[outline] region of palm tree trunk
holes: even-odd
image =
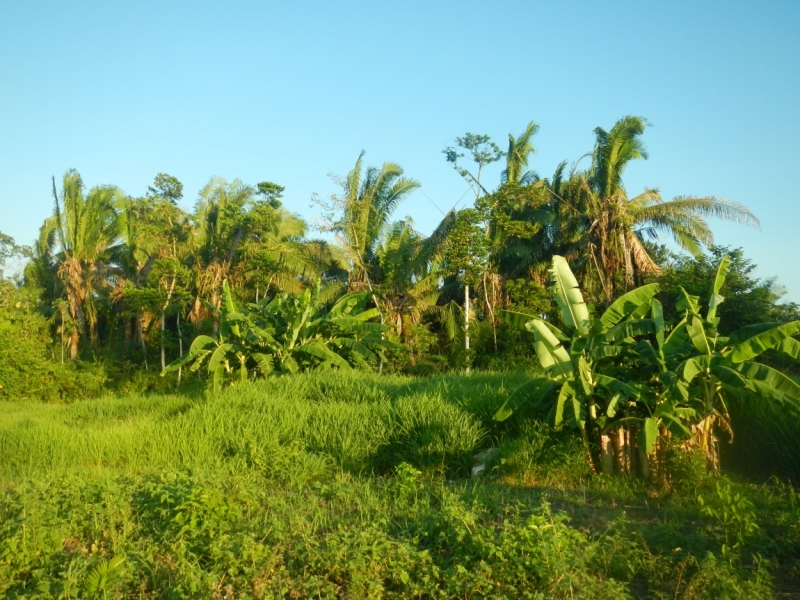
[[[76,328],[70,335],[69,354],[70,360],[75,361],[78,357],[78,350],[80,334]]]
[[[143,316],[137,313],[135,327],[137,336],[139,340],[142,350],[145,368],[146,372],[148,369],[147,354],[146,345],[144,337],[143,327]]]

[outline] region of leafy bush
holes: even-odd
[[[719,294],[732,260],[723,256],[711,287],[706,314],[702,317],[698,299],[681,288],[676,307],[683,312],[683,318],[667,333],[661,302],[654,298],[659,286],[651,283],[625,294],[612,303],[599,319],[592,317],[569,266],[561,256],[553,258],[553,294],[562,311],[563,320],[572,331],[571,338],[540,317],[504,311],[500,316],[529,330],[534,336],[536,354],[548,378],[532,381],[508,399],[495,418],[506,419],[528,390],[540,397],[555,396],[551,415],[555,427],[565,422],[580,430],[596,470],[611,470],[614,453],[605,434],[615,428],[638,431],[638,448],[651,455],[662,429],[679,438],[693,438],[715,468],[719,468],[714,426],[730,426],[725,397],[733,394],[752,393],[796,411],[800,405],[800,385],[773,368],[753,360],[765,351],[776,348],[795,360],[800,359],[800,343],[791,336],[800,333],[800,322],[751,324],[726,336],[719,335],[717,308],[725,299]],[[643,474],[647,476],[648,462],[641,460]]]
[[[197,371],[205,364],[210,387],[218,392],[226,379],[243,383],[255,375],[292,374],[315,368],[337,368],[349,370],[355,366],[367,369],[378,360],[381,347],[392,346],[382,337],[389,327],[368,321],[380,315],[378,309],[365,310],[365,306],[371,297],[371,293],[349,293],[340,298],[328,312],[319,301],[319,281],[313,290],[306,290],[299,296],[290,296],[284,293],[248,306],[249,310],[238,303],[226,280],[223,284],[223,300],[220,312],[220,340],[205,335],[197,336],[188,353],[168,366],[164,372],[174,371],[192,362],[191,371]]]
[[[106,380],[103,368],[78,361],[62,364],[54,357],[46,319],[36,311],[38,303],[36,290],[18,288],[9,281],[0,280],[0,346],[3,350],[0,362],[0,400],[28,400],[55,401],[94,397],[100,395]]]

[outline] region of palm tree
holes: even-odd
[[[506,154],[506,168],[502,173],[502,182],[506,183],[524,185],[529,185],[538,179],[536,175],[533,171],[525,171],[531,154],[535,153],[535,148],[532,141],[533,137],[539,130],[539,125],[532,120],[520,136],[516,138],[509,133],[509,141],[508,150]]]
[[[376,250],[376,256],[380,272],[379,294],[385,311],[385,321],[393,325],[398,335],[405,340],[407,335],[408,323],[417,324],[421,321],[424,313],[435,306],[440,296],[439,285],[440,274],[437,268],[435,253],[436,248],[429,240],[414,230],[413,225],[409,219],[404,221],[397,221],[387,228]]]
[[[758,227],[760,222],[747,207],[737,203],[713,197],[680,196],[670,201],[663,201],[657,189],[647,189],[641,194],[629,200],[622,182],[622,176],[629,161],[647,158],[647,153],[641,138],[647,124],[643,117],[627,116],[620,119],[608,133],[600,127],[594,130],[596,138],[590,171],[573,175],[572,190],[573,209],[582,214],[585,230],[584,241],[588,256],[599,277],[606,301],[610,302],[614,295],[617,273],[623,273],[623,287],[629,287],[645,273],[659,273],[659,268],[651,258],[642,242],[645,235],[655,239],[659,233],[670,235],[682,249],[697,254],[701,246],[713,243],[713,235],[705,218],[713,217]]]
[[[232,279],[241,281],[239,289],[245,290],[245,284],[256,287],[256,299],[273,291],[280,291],[295,294],[300,293],[307,283],[315,281],[334,259],[329,246],[323,241],[306,239],[307,224],[301,217],[282,208],[273,206],[268,199],[255,202],[250,214],[248,230],[241,245],[241,259],[234,271]]]
[[[81,338],[94,341],[96,337],[95,326],[97,322],[96,293],[109,286],[114,270],[111,258],[121,237],[121,220],[117,207],[125,196],[120,190],[111,186],[95,186],[85,196],[83,182],[76,170],[70,170],[64,175],[60,199],[53,178],[54,214],[46,220],[41,230],[39,245],[40,253],[49,257],[51,267],[56,271],[68,303],[70,316],[78,324],[69,337],[69,354],[71,359],[76,359]]]
[[[314,279],[320,273],[325,244],[307,243],[304,239],[306,224],[300,217],[281,208],[271,199],[257,199],[255,188],[244,184],[238,179],[230,183],[219,177],[214,177],[201,189],[195,209],[192,266],[195,276],[195,301],[189,317],[195,323],[204,313],[202,299],[206,298],[218,309],[221,297],[222,281],[237,276],[288,291],[298,291],[303,282],[299,278]]]
[[[353,169],[341,182],[344,194],[337,199],[342,216],[330,227],[336,233],[349,265],[349,284],[351,289],[358,290],[371,287],[378,266],[376,252],[380,237],[398,204],[421,185],[416,181],[403,176],[403,169],[395,163],[385,162],[380,169],[370,166],[362,173],[364,151],[362,151]]]

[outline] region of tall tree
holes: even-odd
[[[164,199],[169,201],[175,205],[183,196],[183,185],[176,177],[163,173],[158,173],[154,179],[153,185],[148,187],[148,195]]]
[[[629,199],[621,179],[630,161],[647,158],[647,153],[641,137],[648,123],[641,117],[627,116],[619,120],[609,132],[597,127],[591,167],[588,172],[575,173],[567,186],[569,197],[560,196],[557,201],[570,203],[570,212],[582,223],[584,247],[592,268],[597,274],[607,303],[612,300],[619,285],[627,289],[645,274],[658,272],[659,268],[650,256],[642,242],[644,235],[656,240],[659,234],[669,234],[683,250],[697,254],[703,246],[713,244],[713,234],[705,218],[714,217],[758,227],[760,222],[746,206],[714,197],[679,196],[668,202],[662,199],[657,189],[645,189],[643,193]]]
[[[458,164],[458,160],[466,155],[453,147],[446,147],[443,152],[447,161],[459,175],[465,179],[477,198],[488,193],[481,181],[482,172],[485,167],[501,159],[505,155],[502,151],[491,139],[489,135],[467,133],[462,137],[457,137],[455,141],[457,147],[468,151],[472,159],[477,165],[475,174]]]
[[[69,306],[70,316],[78,325],[69,339],[69,354],[71,359],[77,359],[80,339],[94,340],[97,320],[96,293],[108,289],[114,268],[111,258],[121,238],[121,219],[117,208],[124,197],[120,190],[111,186],[97,186],[84,195],[84,183],[76,170],[70,170],[64,176],[60,198],[56,190],[55,178],[53,178],[54,213],[42,227],[39,246],[42,252],[48,254],[60,281]]]
[[[539,131],[539,125],[532,120],[518,137],[515,137],[509,133],[509,141],[508,150],[506,153],[506,167],[501,176],[504,183],[527,185],[533,183],[538,179],[534,171],[526,170],[531,154],[535,153],[535,148],[533,144],[533,136]]]
[[[349,285],[352,290],[361,290],[372,287],[378,268],[376,251],[382,234],[398,204],[420,186],[418,182],[403,175],[403,169],[396,163],[386,162],[379,168],[371,166],[363,168],[364,151],[362,151],[353,169],[339,182],[342,187],[342,196],[334,196],[329,207],[333,211],[328,229],[335,233],[349,264]]]

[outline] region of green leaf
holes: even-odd
[[[224,378],[224,367],[221,363],[213,370],[211,379],[212,389],[214,393],[218,393],[221,391]]]
[[[340,345],[353,350],[363,357],[368,359],[377,360],[376,355],[366,346],[359,341],[348,338],[336,338],[330,341],[331,343]]]
[[[734,368],[745,376],[755,387],[758,392],[763,395],[769,397],[793,400],[795,403],[800,402],[800,386],[793,380],[772,368],[758,363],[750,362],[742,362],[734,365]]]
[[[554,422],[554,426],[557,427],[563,422],[563,412],[565,403],[567,399],[575,398],[576,393],[570,380],[566,380],[562,386],[557,399]]]
[[[789,337],[784,339],[781,343],[776,349],[790,356],[796,360],[800,360],[800,343],[795,338]]]
[[[649,306],[650,301],[659,290],[659,285],[654,283],[640,287],[625,294],[612,303],[609,307],[603,314],[600,320],[605,330],[615,325],[638,308],[643,305]]]
[[[647,417],[644,421],[643,425],[639,433],[639,443],[645,450],[647,454],[651,454],[653,451],[655,443],[658,438],[658,423],[655,419]]]
[[[534,347],[536,351],[540,364],[545,371],[555,370],[559,377],[566,377],[574,370],[568,353],[559,340],[550,330],[543,321],[537,319],[529,322],[526,326],[528,330],[534,333],[535,339]]]
[[[720,365],[722,357],[718,355],[705,355],[705,354],[687,359],[683,364],[682,375],[683,380],[687,383],[691,383],[698,374],[711,370],[712,366]]]
[[[569,327],[574,327],[580,335],[587,335],[589,331],[589,313],[576,279],[564,257],[556,255],[553,259],[552,276],[553,285],[551,289],[557,302],[561,309],[564,321]]]
[[[655,326],[652,320],[648,319],[640,319],[635,321],[627,320],[612,327],[603,335],[603,339],[607,342],[613,342],[628,338],[633,338],[638,336],[650,334],[655,331]]]
[[[676,303],[676,310],[681,311],[688,311],[689,314],[699,316],[699,297],[697,296],[689,295],[683,287],[680,287],[680,291],[678,299]]]
[[[199,335],[193,342],[187,354],[177,359],[165,367],[162,372],[162,376],[168,372],[175,371],[202,355],[205,355],[217,346],[217,342],[212,337],[205,335]]]
[[[606,409],[606,413],[609,418],[613,418],[616,414],[618,405],[621,400],[625,399],[624,395],[618,392],[613,394],[612,398],[610,400]]]
[[[692,436],[691,431],[683,424],[678,416],[672,414],[666,413],[661,415],[663,424],[669,432],[683,438],[688,438]]]
[[[208,366],[208,371],[211,372],[216,370],[216,369],[226,357],[226,355],[233,347],[233,343],[225,343],[220,345],[219,345],[212,355],[209,361]]]
[[[352,369],[351,365],[346,360],[330,349],[326,345],[319,341],[314,340],[295,348],[295,351],[301,351],[328,361],[341,368],[341,369],[348,370]]]
[[[604,358],[614,357],[620,355],[624,350],[623,346],[606,344],[605,344],[594,347],[587,354],[587,356],[592,362]]]
[[[557,339],[561,341],[568,341],[569,339],[565,334],[556,327],[540,318],[541,317],[518,312],[499,309],[496,314],[499,319],[516,327],[533,332],[527,325],[532,321],[537,320],[544,324]]]
[[[223,297],[222,308],[220,318],[220,332],[223,338],[227,336],[228,329],[235,337],[240,337],[240,328],[237,322],[233,321],[229,321],[228,316],[239,312],[231,289],[226,278],[223,282]]]
[[[665,323],[663,313],[663,307],[660,301],[654,298],[651,302],[651,318],[654,324],[656,332],[656,338],[659,350],[662,354],[665,343]]]
[[[494,416],[494,420],[499,421],[504,421],[516,410],[523,404],[531,399],[541,400],[554,388],[554,384],[549,380],[543,378],[539,379],[533,379],[518,387],[505,401],[501,407]]]
[[[335,316],[349,314],[355,309],[365,306],[367,302],[373,295],[371,292],[351,292],[341,297],[330,310],[330,315]]]
[[[251,356],[256,363],[258,367],[263,373],[268,375],[270,373],[274,370],[273,358],[272,355],[261,353],[253,353]]]
[[[595,374],[595,384],[607,389],[613,393],[620,393],[629,398],[634,399],[638,399],[640,396],[640,392],[634,386],[609,376],[601,374]]]
[[[666,340],[662,348],[664,355],[668,356],[675,353],[686,345],[689,340],[689,336],[687,330],[687,319],[684,318],[673,328]]]
[[[745,341],[757,334],[780,326],[786,324],[783,322],[765,322],[746,326],[735,331],[729,334],[729,341],[735,343]]]
[[[578,361],[578,369],[579,379],[584,392],[587,396],[591,394],[594,386],[591,368],[583,356],[579,356]]]
[[[687,333],[697,351],[706,354],[711,354],[711,347],[709,342],[705,333],[704,323],[700,318],[694,317],[687,323]]]
[[[656,365],[660,365],[660,358],[658,353],[653,347],[649,340],[640,339],[635,344],[636,351],[642,359],[651,364]]]
[[[795,340],[788,342],[785,348],[780,347],[784,341],[792,338],[790,337],[800,332],[800,320],[780,325],[754,335],[745,340],[738,343],[733,347],[731,358],[732,362],[741,362],[751,359],[769,349],[780,349],[786,351],[791,355],[795,350],[795,345],[800,346]],[[794,358],[800,358],[798,355]]]
[[[724,255],[721,259],[710,293],[708,309],[706,320],[709,322],[715,322],[717,307],[723,302],[724,298],[720,294],[721,289],[727,276],[731,263],[731,259],[729,255]]]

